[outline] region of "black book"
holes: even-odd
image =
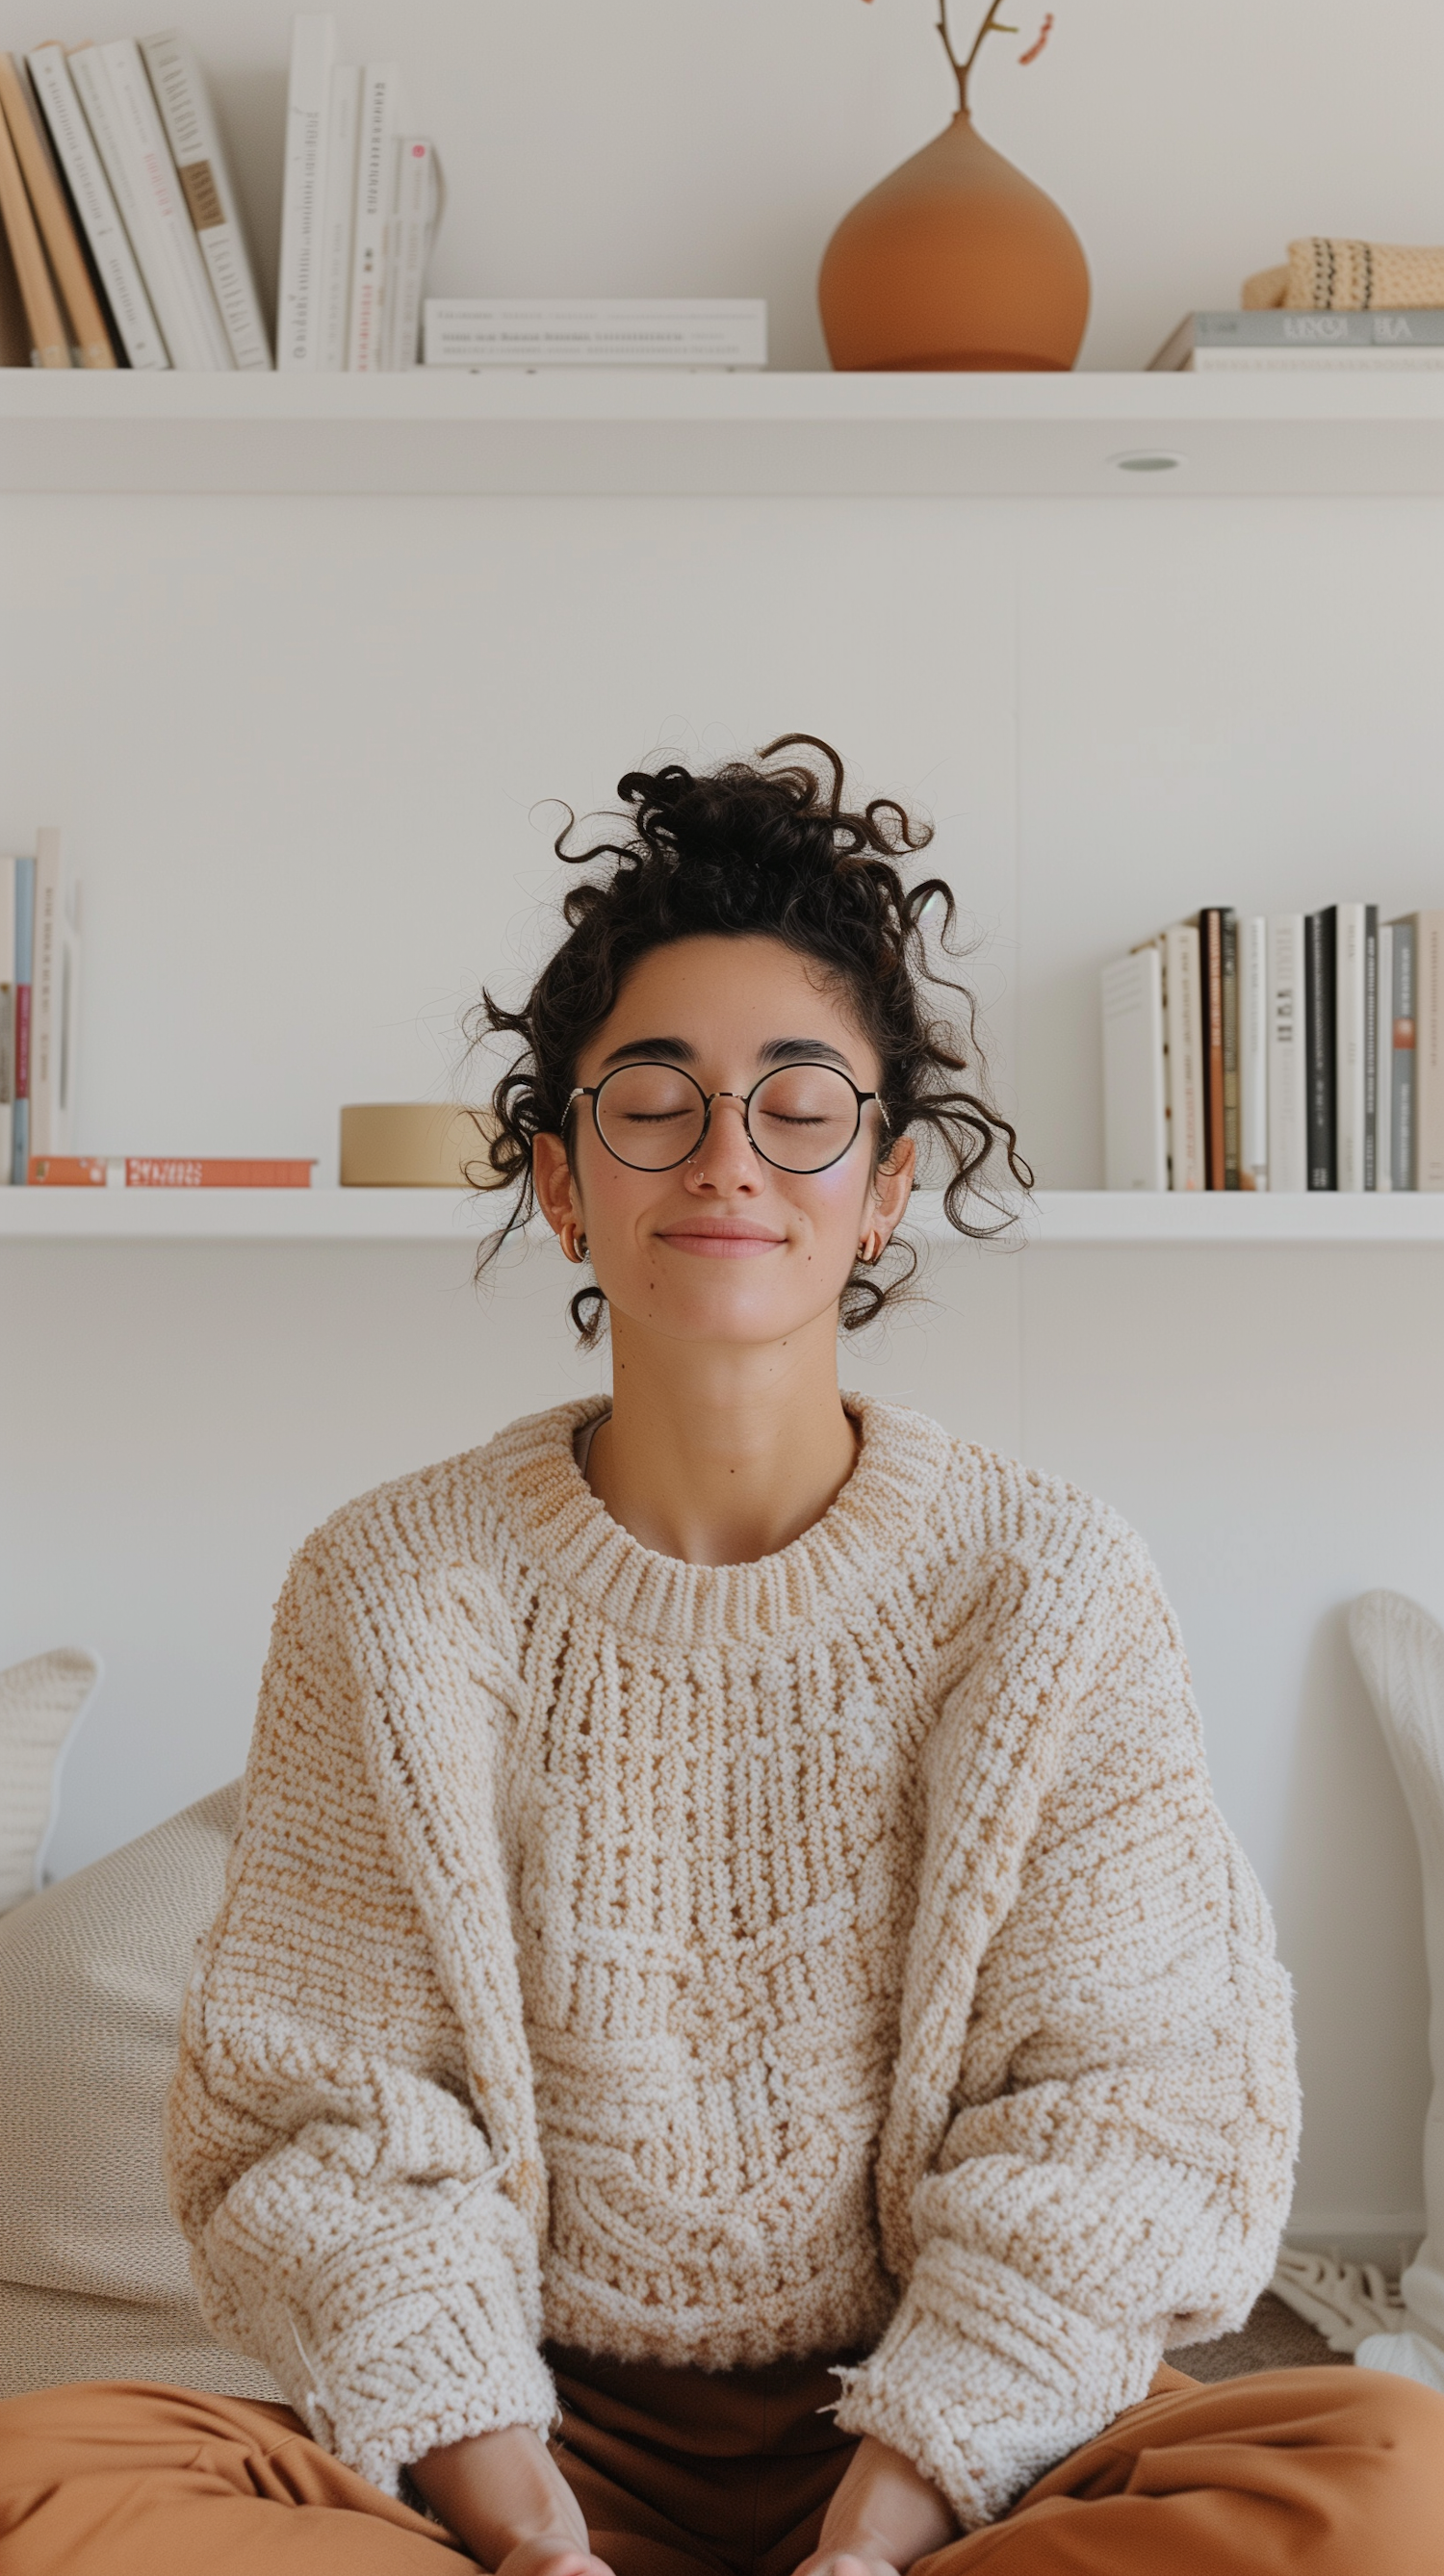
[[[1308,1186],[1310,1190],[1334,1190],[1337,1186],[1336,1059],[1336,973],[1337,931],[1336,908],[1305,915],[1306,1081]]]
[[[1220,908],[1222,1035],[1223,1187],[1237,1191],[1240,1185],[1239,1003],[1237,916],[1233,908]]]

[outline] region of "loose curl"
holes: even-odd
[[[482,1247],[481,1271],[534,1212],[533,1143],[539,1133],[564,1133],[579,1056],[610,1015],[631,969],[651,951],[696,936],[768,935],[815,963],[843,993],[880,1066],[878,1086],[889,1129],[878,1159],[908,1131],[927,1130],[950,1168],[942,1199],[948,1220],[963,1236],[988,1239],[1012,1221],[986,1170],[1000,1158],[1018,1188],[1033,1186],[1014,1128],[987,1098],[971,993],[929,966],[922,919],[932,905],[942,905],[939,946],[951,954],[957,912],[950,887],[937,876],[906,886],[895,862],[927,846],[933,833],[892,798],[876,798],[859,811],[843,806],[844,762],[828,744],[809,734],[789,734],[760,750],[759,764],[804,747],[821,754],[831,778],[798,760],[772,768],[735,760],[699,776],[677,762],[620,779],[625,835],[572,850],[573,814],[553,846],[569,866],[614,862],[607,873],[570,888],[561,906],[568,934],[543,968],[520,1010],[509,1010],[484,990],[469,1031],[477,1046],[499,1036],[520,1041],[520,1051],[493,1091],[486,1188],[517,1192],[507,1224]],[[856,1267],[842,1292],[840,1322],[849,1331],[863,1327],[907,1290],[918,1266],[915,1248],[894,1236],[883,1278]],[[589,1284],[570,1301],[571,1316],[585,1347],[597,1342],[606,1305],[602,1289]],[[970,1055],[958,1051],[957,1031],[924,1007],[927,983],[958,996]]]

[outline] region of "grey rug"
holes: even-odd
[[[1199,2380],[1215,2382],[1259,2371],[1314,2366],[1350,2366],[1348,2355],[1335,2354],[1320,2333],[1270,2292],[1263,2293],[1242,2330],[1203,2344],[1171,2350],[1164,2356],[1170,2365]]]

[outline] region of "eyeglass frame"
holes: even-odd
[[[562,1124],[580,1098],[591,1100],[594,1129],[605,1150],[626,1169],[660,1174],[681,1168],[700,1152],[708,1137],[713,1104],[720,1099],[734,1099],[741,1105],[743,1129],[752,1150],[769,1168],[790,1173],[790,1177],[814,1177],[835,1167],[852,1148],[861,1132],[863,1107],[875,1101],[886,1136],[892,1133],[881,1093],[862,1090],[839,1067],[819,1059],[799,1058],[770,1067],[744,1096],[724,1089],[708,1094],[684,1066],[658,1065],[657,1060],[645,1057],[612,1067],[597,1086],[576,1086],[568,1097]],[[759,1145],[751,1129],[748,1109],[758,1090],[781,1073],[811,1065],[835,1075],[854,1095],[857,1122],[846,1144],[825,1163],[803,1170],[773,1161]],[[609,1141],[601,1127],[597,1103],[607,1084],[622,1073],[639,1069],[664,1069],[681,1075],[697,1092],[703,1103],[703,1129],[693,1144],[670,1164],[654,1166],[630,1164]]]

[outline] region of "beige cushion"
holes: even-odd
[[[166,2208],[161,2165],[161,2117],[174,2063],[179,2012],[195,1944],[217,1911],[238,1811],[239,1784],[230,1785],[95,1865],[21,1905],[0,1921],[0,2397],[77,2378],[163,2378],[221,2394],[278,2396],[266,2372],[215,2344],[201,2320],[191,2288],[185,2242]]]
[[[62,1756],[101,1678],[98,1658],[81,1649],[60,1649],[28,1660],[0,1673],[0,1915],[42,1887],[45,1851],[54,1822]]]

